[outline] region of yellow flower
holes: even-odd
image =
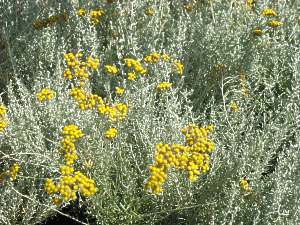
[[[257,28],[253,30],[253,33],[258,36],[264,35],[262,34],[264,33],[262,29],[258,28]]]
[[[172,84],[173,83],[167,82],[161,82],[161,83],[157,85],[156,89],[159,91],[165,91],[171,88]]]
[[[162,55],[163,61],[165,61],[166,62],[170,60],[170,56],[168,54],[164,54]]]
[[[128,110],[128,108],[126,104],[122,103],[118,103],[114,105],[108,109],[108,115],[110,120],[115,121],[118,119],[121,120],[125,118],[127,114]]]
[[[178,74],[181,75],[183,74],[184,66],[182,63],[176,60],[173,62],[173,63],[176,69]]]
[[[194,5],[191,3],[187,3],[189,4],[185,4],[184,7],[184,8],[187,12],[191,12],[193,9]]]
[[[0,115],[2,115],[6,114],[7,110],[6,106],[4,105],[0,105]]]
[[[99,23],[100,23],[100,17],[104,16],[104,11],[101,9],[97,9],[99,10],[91,10],[90,13],[90,19],[94,26],[95,25]]]
[[[116,66],[112,65],[105,65],[105,72],[114,76],[115,75],[118,73],[118,70]]]
[[[68,137],[72,140],[78,139],[84,136],[84,133],[80,130],[78,126],[73,124],[68,125],[64,126],[63,131],[63,135]]]
[[[125,58],[124,61],[126,66],[128,66],[130,68],[134,68],[135,72],[142,74],[146,73],[146,70],[142,67],[141,63],[137,60],[129,58]]]
[[[68,67],[64,72],[64,77],[69,80],[72,80],[73,76],[70,69]]]
[[[55,92],[50,89],[45,88],[40,91],[42,92],[37,93],[36,95],[37,99],[41,102],[45,102],[44,101],[53,99],[55,95]]]
[[[128,80],[132,81],[136,80],[137,77],[135,73],[129,72],[128,75]]]
[[[274,28],[278,27],[283,25],[284,24],[280,21],[277,20],[273,20],[269,22],[268,25]]]
[[[3,132],[8,125],[7,118],[3,117],[0,117],[0,132]]]
[[[116,128],[109,128],[105,133],[105,137],[108,139],[112,139],[116,137],[118,132]]]
[[[186,140],[185,145],[175,144],[166,144],[160,143],[156,145],[156,150],[154,156],[154,163],[148,167],[151,175],[145,185],[145,188],[150,190],[153,194],[159,194],[163,191],[162,186],[165,181],[167,177],[167,170],[170,168],[174,168],[180,170],[185,170],[188,174],[188,179],[192,182],[196,181],[202,173],[206,173],[209,169],[209,165],[210,157],[208,153],[212,152],[214,148],[214,143],[208,138],[208,134],[214,130],[213,124],[206,127],[199,127],[195,124],[191,124],[181,130]]]
[[[90,57],[88,57],[87,60],[87,67],[89,67],[95,70],[97,70],[98,67],[100,63],[99,59]]]
[[[52,198],[52,203],[58,206],[62,204],[62,199],[58,198]]]
[[[246,192],[250,191],[249,184],[249,182],[244,178],[240,180],[240,186],[242,190]]]
[[[60,170],[61,174],[65,176],[65,175],[69,175],[73,173],[74,172],[74,168],[70,166],[69,166],[64,165],[60,167]]]
[[[10,178],[11,176],[12,180],[16,180],[17,175],[19,171],[19,167],[20,168],[18,164],[16,163],[14,163],[10,168]]]
[[[77,11],[77,15],[81,17],[86,15],[86,13],[85,9],[81,8]]]
[[[265,9],[262,11],[262,15],[265,16],[277,16],[277,13],[272,9]]]
[[[234,102],[233,101],[230,105],[230,111],[233,112],[237,112],[238,111],[238,107],[236,103]]]
[[[155,52],[153,53],[152,53],[144,58],[144,61],[148,63],[157,63],[159,60],[161,56],[162,55],[156,52]]]
[[[121,95],[120,96],[124,94],[125,90],[124,88],[117,87],[115,88],[115,92],[117,95]]]
[[[145,14],[149,16],[153,16],[155,12],[153,8],[151,7],[149,7],[145,9]]]
[[[254,4],[254,0],[246,0],[246,6],[251,9],[253,8]]]

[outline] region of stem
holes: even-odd
[[[62,215],[79,223],[84,225],[88,225],[88,224],[81,221],[75,218],[74,218],[67,214],[63,213],[56,209],[52,206],[47,205],[39,202],[39,201],[32,199],[28,196],[23,194],[18,191],[13,187],[11,187],[13,191],[17,193],[19,195],[23,197],[40,205],[47,207],[47,208],[52,210],[56,212],[61,215]]]

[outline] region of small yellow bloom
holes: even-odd
[[[269,22],[268,25],[274,28],[278,27],[283,25],[284,24],[280,21],[277,20],[273,20]]]
[[[129,72],[128,75],[128,80],[133,81],[135,81],[137,77],[135,73]]]
[[[41,90],[42,91],[36,94],[37,99],[41,102],[43,102],[47,100],[52,100],[54,98],[55,94],[56,93],[52,90],[47,88],[45,88]]]
[[[3,117],[0,117],[0,132],[3,132],[8,125],[8,123],[7,118]]]
[[[238,111],[238,107],[236,103],[234,102],[233,101],[230,105],[230,111],[235,113],[236,112]]]
[[[2,105],[0,105],[0,115],[2,115],[6,114],[7,110],[6,106]]]
[[[194,5],[191,3],[187,3],[189,4],[185,4],[184,7],[184,8],[187,12],[191,12],[193,9]]]
[[[19,167],[20,168],[18,164],[16,163],[14,163],[10,168],[10,178],[11,176],[12,180],[16,180],[17,175],[19,171]]]
[[[184,66],[182,63],[176,60],[173,62],[173,63],[176,69],[178,74],[181,75],[183,74]]]
[[[77,11],[77,15],[81,17],[86,15],[86,13],[85,9],[81,8]]]
[[[96,58],[89,57],[88,56],[87,61],[86,63],[87,67],[91,68],[95,70],[97,70],[98,67],[100,63],[100,60]]]
[[[240,180],[240,186],[242,190],[246,192],[250,191],[249,185],[248,181],[244,178]]]
[[[105,72],[114,76],[115,75],[118,73],[118,70],[116,66],[112,65],[105,65]]]
[[[144,69],[140,62],[137,60],[130,58],[125,58],[124,61],[125,65],[130,68],[133,68],[135,71],[136,72],[140,74],[142,74],[146,73],[146,69]]]
[[[145,14],[149,16],[153,16],[155,12],[153,8],[151,7],[149,7],[145,9]]]
[[[159,60],[161,56],[159,53],[155,52],[153,53],[152,53],[144,58],[144,61],[148,63],[157,63]]]
[[[262,34],[264,33],[262,29],[258,28],[257,28],[253,30],[253,33],[258,36],[264,35]]]
[[[62,204],[62,199],[58,198],[52,198],[52,203],[58,206]]]
[[[173,83],[167,82],[161,82],[161,83],[157,85],[156,89],[158,90],[156,91],[165,91],[171,88],[172,84]]]
[[[124,94],[125,90],[124,88],[117,87],[115,88],[115,92],[117,95],[121,95],[120,96]]]
[[[100,23],[100,17],[104,16],[104,11],[101,9],[97,10],[91,10],[90,13],[90,19],[94,26],[95,25],[97,24]]]
[[[265,9],[262,11],[262,15],[265,16],[277,16],[276,10],[275,12],[273,9]]]
[[[116,128],[109,128],[105,133],[105,137],[108,139],[112,139],[116,137],[118,132]]]
[[[170,56],[168,54],[164,54],[162,55],[163,61],[165,61],[166,62],[170,60]]]
[[[246,0],[246,6],[250,9],[252,9],[254,5],[254,0]]]

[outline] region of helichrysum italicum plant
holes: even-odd
[[[97,224],[294,224],[300,223],[299,156],[299,62],[299,3],[295,1],[176,1],[144,1],[140,0],[83,2],[65,1],[22,1],[13,0],[3,2],[4,13],[0,14],[0,19],[3,23],[0,34],[0,74],[12,80],[7,79],[0,108],[0,164],[0,224],[36,224],[76,201],[87,206],[87,213],[96,219]],[[210,124],[214,124],[214,131],[208,130]]]

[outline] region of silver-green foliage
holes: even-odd
[[[298,20],[299,4],[295,1],[257,1],[252,10],[247,8],[244,1],[194,1],[191,13],[184,10],[184,1],[157,1],[116,1],[110,5],[103,1],[86,3],[82,1],[2,1],[0,10],[9,9],[0,16],[3,23],[0,39],[5,47],[1,54],[6,56],[1,62],[1,74],[11,74],[11,82],[6,88],[9,126],[1,139],[1,169],[6,170],[12,162],[20,163],[20,175],[15,183],[7,181],[1,188],[1,224],[34,224],[54,213],[49,197],[43,190],[43,184],[46,178],[59,176],[58,170],[63,161],[58,151],[62,127],[72,122],[80,126],[86,135],[78,141],[79,161],[77,165],[81,169],[84,161],[93,160],[93,167],[84,171],[95,180],[98,190],[96,195],[88,199],[80,199],[80,203],[88,206],[87,212],[97,220],[97,224],[298,224],[300,220],[300,209],[299,118],[300,86],[299,24]],[[147,78],[130,83],[118,78],[109,78],[101,69],[92,75],[89,91],[104,94],[108,100],[124,101],[129,107],[128,117],[118,124],[119,135],[112,142],[103,137],[104,131],[112,125],[94,111],[80,112],[68,95],[69,85],[63,78],[63,52],[81,50],[88,55],[100,56],[102,69],[104,64],[115,64],[122,68],[123,57],[135,57],[141,59],[150,52],[166,52],[174,59],[182,60],[185,67],[183,78],[175,77],[170,66],[161,65],[155,66]],[[212,155],[210,171],[194,183],[190,183],[184,174],[171,171],[161,196],[153,196],[143,189],[149,174],[147,166],[152,163],[156,143],[184,143],[179,130],[190,122],[215,125],[216,129],[212,135],[216,148]],[[68,12],[69,21],[36,31],[31,24],[35,19],[63,12]],[[99,7],[106,9],[106,16],[98,27],[92,26],[87,18],[76,17],[76,10],[80,7],[88,9]],[[260,12],[267,7],[277,11],[284,26],[275,29],[265,26],[271,18],[264,18]],[[41,104],[36,101],[35,95],[42,87],[48,87],[57,92],[54,101]],[[171,91],[161,94],[155,93],[155,85],[170,78],[174,83]],[[114,98],[113,90],[116,85],[126,87],[125,99]],[[243,177],[249,180],[251,192],[245,194],[238,184]],[[242,95],[240,74],[245,74],[249,96]],[[253,29],[258,27],[270,30],[262,36],[253,36]],[[151,6],[156,13],[152,16],[145,16],[144,10]],[[230,102],[237,102],[238,112],[230,112]]]

